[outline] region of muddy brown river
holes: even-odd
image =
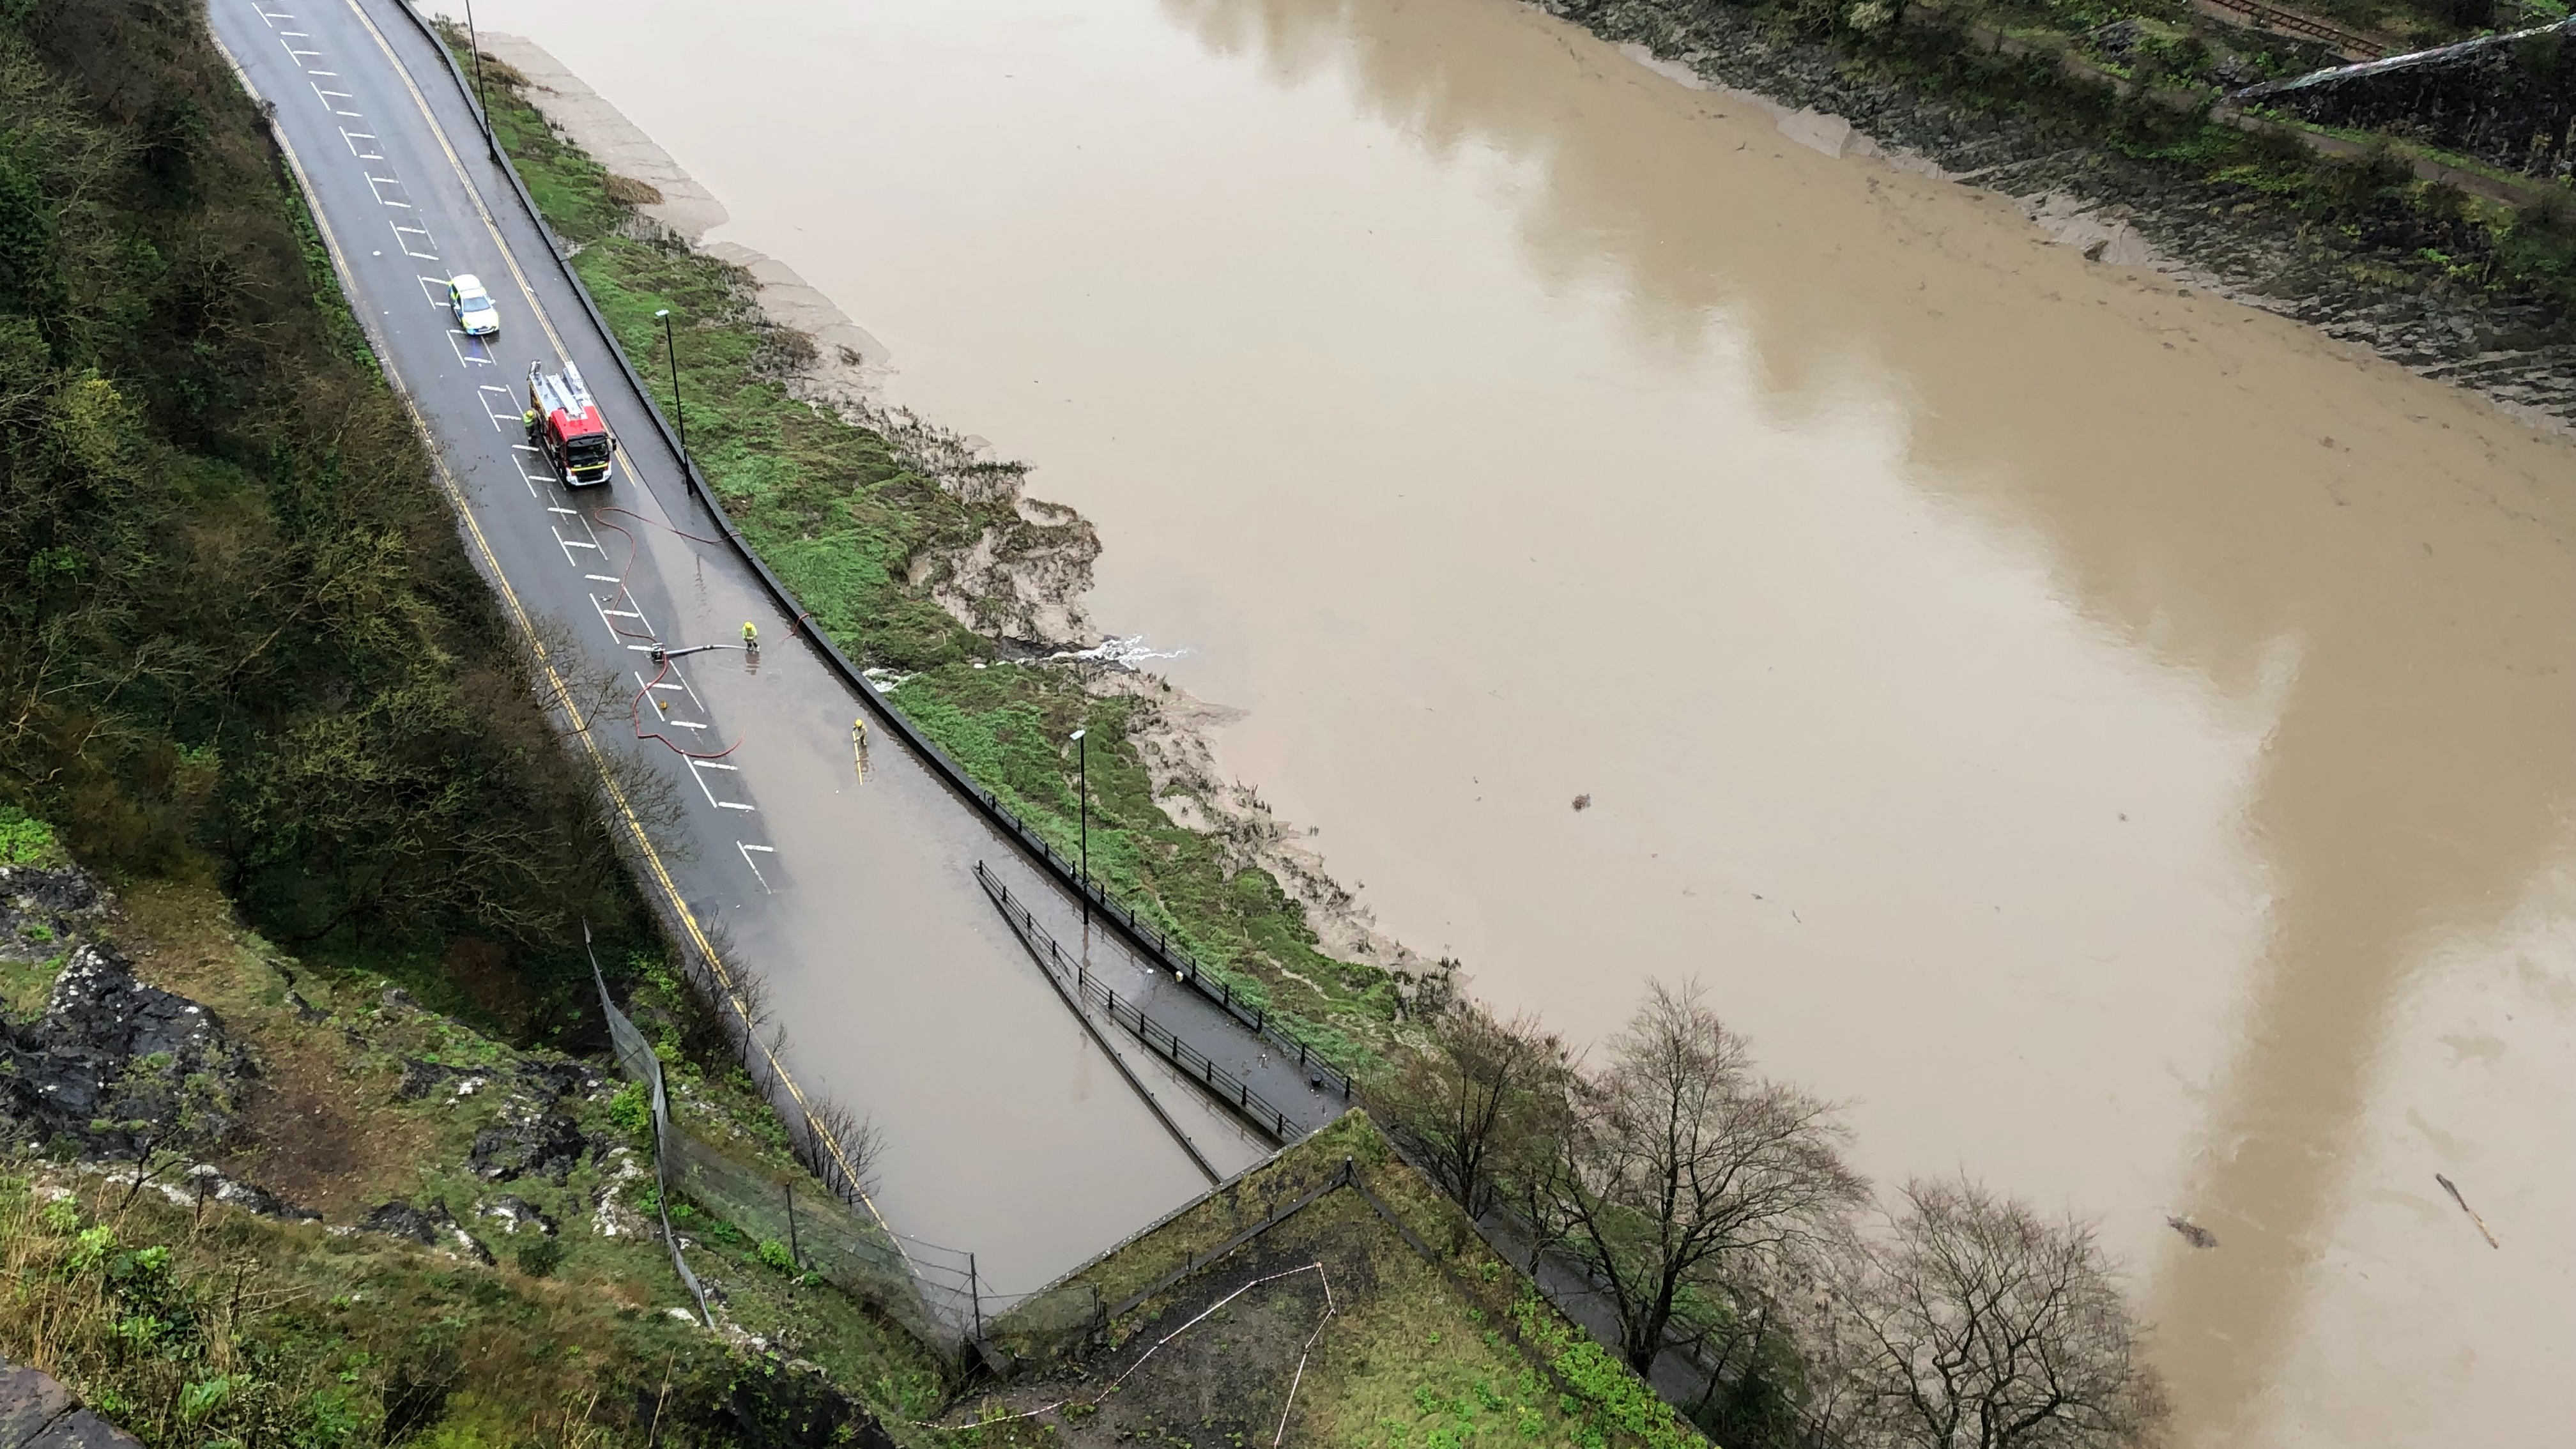
[[[1081,507],[1108,543],[1091,607],[1099,625],[1186,653],[1159,666],[1199,696],[1240,710],[1218,747],[1413,949],[1462,957],[1480,993],[1593,1040],[1616,1028],[1648,978],[1699,978],[1776,1071],[1848,1101],[1862,1163],[1882,1180],[1957,1170],[2095,1218],[2130,1264],[2191,1448],[2536,1442],[2576,1412],[2576,1245],[2567,1123],[2576,1112],[2576,557],[2576,449],[2476,402],[2168,277],[2084,260],[1995,197],[1796,142],[1758,105],[1686,87],[1508,0],[736,0],[485,0],[477,18],[541,42],[668,149],[731,213],[714,234],[786,261],[886,344],[894,399],[1038,464],[1035,491]],[[2435,1185],[2455,1181],[2498,1247]],[[2169,1215],[2216,1235],[2195,1250]]]

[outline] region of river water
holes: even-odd
[[[2576,1237],[2566,1233],[2576,1026],[2573,462],[2566,444],[2272,317],[2050,244],[2006,202],[1790,141],[1760,107],[1683,86],[1508,0],[735,0],[485,0],[478,19],[546,46],[673,154],[732,214],[715,234],[785,260],[891,348],[893,398],[1038,464],[1035,491],[1079,506],[1105,537],[1094,617],[1176,648],[1175,682],[1244,713],[1218,740],[1222,763],[1299,823],[1394,936],[1464,960],[1480,993],[1594,1041],[1616,1028],[1648,978],[1698,978],[1775,1071],[1849,1102],[1860,1161],[1882,1180],[1957,1170],[2093,1218],[2130,1263],[2189,1447],[2521,1442],[2576,1413]],[[2491,1247],[2433,1174],[2452,1179],[2502,1245]],[[2169,1214],[2218,1236],[2194,1250]]]

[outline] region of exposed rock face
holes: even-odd
[[[560,1186],[591,1152],[591,1143],[571,1118],[555,1111],[526,1114],[505,1110],[502,1118],[476,1135],[469,1162],[476,1174],[490,1181],[507,1182],[525,1175],[541,1176]]]
[[[478,1133],[469,1154],[472,1171],[489,1181],[502,1182],[535,1175],[561,1186],[576,1167],[597,1157],[599,1150],[564,1109],[568,1098],[600,1096],[608,1090],[605,1078],[593,1067],[565,1061],[526,1058],[510,1069],[511,1093],[492,1123]]]
[[[85,871],[71,867],[52,869],[20,865],[0,865],[0,958],[42,961],[61,951],[74,938],[89,930],[106,912],[110,898]]]
[[[140,1449],[140,1440],[112,1426],[82,1406],[63,1384],[42,1372],[0,1360],[0,1449],[122,1449],[123,1445]]]
[[[2348,67],[2321,75],[2248,88],[2242,95],[2323,125],[2384,131],[2464,153],[2498,167],[2534,175],[2568,176],[2576,163],[2570,144],[2576,125],[2576,20],[2522,34],[2486,37],[2406,57]]]
[[[419,1208],[402,1199],[394,1199],[372,1208],[355,1225],[361,1230],[409,1240],[428,1247],[443,1249],[490,1266],[496,1261],[488,1247],[458,1224],[444,1204],[435,1202]]]
[[[504,1195],[486,1202],[478,1209],[477,1216],[500,1223],[502,1232],[515,1236],[524,1229],[535,1236],[552,1237],[558,1234],[558,1222],[538,1207],[517,1196]]]
[[[136,980],[126,959],[112,946],[93,942],[78,946],[55,985],[45,1015],[30,1024],[0,1023],[0,1122],[39,1141],[68,1142],[86,1156],[131,1156],[148,1144],[206,1146],[221,1140],[235,1123],[240,1086],[253,1072],[245,1052],[229,1042],[215,1014],[195,1002]]]

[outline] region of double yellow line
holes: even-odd
[[[753,1036],[750,1012],[723,960],[690,907],[615,776],[575,698],[501,566],[425,418],[403,381],[388,346],[377,346],[380,364],[423,440],[445,494],[588,755],[618,815],[629,832],[650,877],[744,1025],[746,1043],[761,1053],[776,1080],[807,1117],[810,1135],[821,1142],[879,1226],[910,1257],[881,1215],[838,1139],[820,1129],[811,1100],[774,1054]],[[535,318],[561,358],[568,351],[414,79],[356,0],[346,0],[353,15],[364,26],[410,94]],[[347,293],[355,300],[359,291],[353,270],[332,229],[310,177],[280,125],[270,128],[291,173],[307,198],[319,234]],[[254,101],[262,99],[247,71],[218,38],[214,42]],[[620,445],[630,479],[641,477]]]

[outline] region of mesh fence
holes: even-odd
[[[609,997],[594,961],[594,975],[616,1056],[624,1073],[649,1088],[656,1147],[656,1170],[663,1203],[676,1191],[758,1242],[785,1245],[802,1271],[812,1272],[881,1312],[929,1347],[954,1356],[980,1327],[978,1287],[972,1255],[898,1236],[877,1219],[872,1210],[814,1190],[811,1179],[800,1193],[797,1177],[740,1160],[679,1127],[671,1117],[661,1064],[649,1041]],[[672,1233],[666,1205],[661,1224],[676,1269],[712,1328],[704,1292]]]

